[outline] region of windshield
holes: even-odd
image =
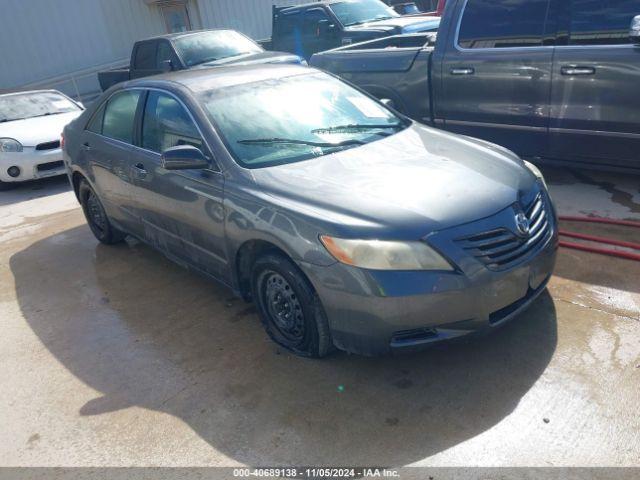
[[[288,163],[314,158],[375,141],[405,128],[408,123],[377,102],[337,79],[322,73],[314,73],[283,78],[231,87],[202,93],[199,99],[212,122],[224,139],[230,151],[240,165],[250,168],[256,168]]]
[[[382,20],[399,17],[399,14],[379,0],[346,0],[339,3],[331,4],[330,7],[341,23],[345,26],[355,25],[373,21]]]
[[[218,31],[211,31],[192,34],[174,40],[174,45],[187,67],[250,53],[257,53],[262,51],[261,47],[245,36],[237,32],[230,30],[222,30]]]
[[[52,92],[39,92],[35,93],[12,94],[4,96],[0,96],[0,122],[5,122],[30,118],[41,116],[65,113],[80,110],[76,104],[66,97],[58,93]]]

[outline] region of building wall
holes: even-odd
[[[3,64],[0,68],[0,91],[21,88],[57,88],[72,96],[98,91],[96,72],[102,69],[118,66],[128,62],[133,43],[138,39],[166,33],[164,19],[155,0],[0,0],[0,13],[2,20],[0,31],[0,44]],[[271,0],[186,0],[193,28],[210,28],[223,27],[234,28],[256,39],[269,37],[271,33]],[[302,4],[309,0],[275,0],[278,5]]]

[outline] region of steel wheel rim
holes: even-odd
[[[304,313],[299,298],[291,286],[283,276],[275,272],[269,272],[264,282],[264,302],[272,324],[283,337],[288,341],[295,344],[299,343],[304,339],[305,331]]]

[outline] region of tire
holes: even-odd
[[[118,243],[124,240],[126,234],[113,226],[109,220],[104,208],[97,195],[86,180],[81,180],[79,187],[79,195],[80,201],[85,217],[90,228],[97,240],[104,244],[110,245]]]
[[[258,258],[253,265],[251,277],[252,294],[265,330],[272,340],[284,348],[300,356],[315,358],[324,357],[334,349],[329,327],[323,307],[317,294],[305,276],[293,262],[282,255],[272,252]]]

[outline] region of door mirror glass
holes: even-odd
[[[640,44],[640,15],[637,15],[632,19],[629,35],[631,42],[635,44]]]
[[[190,145],[179,145],[181,146],[172,147],[164,151],[161,156],[161,163],[163,169],[170,170],[187,170],[204,169],[209,168],[209,163],[205,155],[200,149]]]

